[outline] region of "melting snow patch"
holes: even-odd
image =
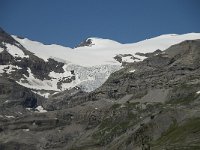
[[[131,73],[135,72],[135,68],[134,70],[130,70],[129,72]]]
[[[7,100],[3,103],[8,103],[10,101],[8,100]]]
[[[48,111],[44,110],[45,109],[41,106],[39,106],[35,108],[38,112],[43,113],[47,112]]]
[[[0,53],[4,50],[1,46],[0,48]]]
[[[16,118],[13,116],[9,116],[5,115],[5,117],[10,119],[11,118]]]
[[[41,90],[42,89],[49,90],[60,91],[57,88],[57,82],[53,80],[54,81],[48,80],[43,80],[43,81],[34,77],[34,75],[32,73],[30,68],[28,68],[28,70],[29,76],[25,76],[24,74],[24,76],[28,82],[29,83],[24,83],[22,78],[19,82],[17,80],[17,84],[18,82],[19,84],[28,88]]]
[[[51,80],[41,80],[37,78],[35,78],[29,67],[28,70],[29,76],[24,75],[25,79],[22,78],[18,83],[25,87],[30,88],[35,90],[39,90],[46,89],[44,90],[62,91],[76,87],[81,87],[81,89],[87,92],[88,92],[92,91],[100,86],[104,83],[111,73],[121,69],[121,67],[117,65],[104,65],[92,67],[84,67],[77,65],[69,64],[71,65],[66,65],[62,68],[66,71],[64,73],[60,73],[50,72],[49,75],[51,78]],[[48,93],[34,92],[36,93],[47,98],[48,98],[49,94]],[[58,90],[57,82],[58,83],[61,82],[61,88],[60,86]],[[65,82],[68,78],[70,82]],[[72,75],[71,71],[75,72]],[[27,81],[28,82],[23,82],[23,80]],[[75,77],[72,80],[71,77]]]
[[[50,94],[51,93],[44,93],[40,95],[44,97],[44,98],[48,98]]]
[[[0,74],[4,73],[9,74],[15,71],[16,70],[22,69],[20,67],[11,65],[0,65]]]
[[[198,94],[200,94],[200,91],[195,92]]]
[[[31,130],[29,129],[23,129],[23,131],[27,132]]]
[[[131,57],[133,56],[125,56],[127,57],[122,57],[122,62],[127,62],[132,63],[130,62],[135,62],[135,60]]]
[[[44,93],[43,91],[43,93],[39,91],[33,91],[32,89],[32,92],[41,96],[45,98],[48,98],[50,94],[51,93],[46,93],[48,92]]]

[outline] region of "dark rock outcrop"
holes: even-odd
[[[3,77],[0,77],[0,109],[1,115],[8,115],[13,116],[18,115],[19,112],[22,112],[21,113],[26,111],[26,108],[35,108],[39,105],[42,105],[45,99],[42,97],[34,93],[29,89],[22,86],[21,86],[14,81],[10,79],[7,79]]]
[[[93,39],[87,39],[82,42],[77,46],[75,46],[75,48],[79,47],[83,47],[87,46],[91,47],[93,45],[92,40]]]

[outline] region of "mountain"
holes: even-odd
[[[1,40],[3,44],[0,52],[4,54],[4,59],[8,57],[13,61],[12,56],[16,60],[10,64],[9,60],[1,60],[9,62],[3,63],[1,67],[7,75],[11,76],[16,81],[23,86],[32,89],[39,94],[48,97],[48,95],[61,91],[68,90],[75,87],[81,87],[82,90],[88,92],[92,91],[100,86],[104,83],[111,73],[112,73],[122,68],[120,66],[137,61],[141,61],[148,57],[141,54],[142,53],[148,53],[157,50],[163,50],[174,44],[178,43],[185,40],[196,39],[200,38],[200,34],[196,33],[192,33],[183,35],[165,35],[132,44],[122,44],[108,39],[94,38],[89,38],[82,42],[82,44],[74,49],[53,44],[54,45],[45,45],[41,43],[24,38],[20,38],[16,36],[11,36],[1,29]],[[89,41],[89,45],[85,44]],[[16,74],[14,78],[12,74]],[[17,74],[15,70],[17,70]]]
[[[5,150],[54,150],[103,150],[147,150],[174,149],[178,150],[187,149],[200,149],[200,63],[200,33],[192,33],[181,35],[170,34],[161,36],[131,44],[122,44],[118,42],[107,39],[103,39],[94,37],[86,39],[74,48],[65,47],[57,45],[45,45],[38,42],[8,34],[2,29],[0,29],[0,149]]]

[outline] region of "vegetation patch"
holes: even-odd
[[[167,104],[171,104],[175,105],[179,104],[186,105],[194,101],[198,96],[196,93],[189,93],[186,97],[175,99],[173,99],[167,102]]]
[[[161,137],[157,140],[152,143],[153,147],[153,149],[178,149],[188,149],[193,150],[200,149],[200,118],[192,118],[183,123],[184,124],[179,125],[175,122],[173,123],[165,133],[163,133]]]
[[[168,100],[167,104],[172,104],[176,105],[178,104],[187,105],[189,104],[198,98],[199,96],[200,95],[196,94],[197,91],[196,90],[198,85],[192,85],[182,84],[182,85],[175,87],[172,91],[171,97],[169,101]]]

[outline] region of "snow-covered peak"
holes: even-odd
[[[26,48],[33,53],[39,57],[47,61],[48,58],[53,58],[59,61],[77,65],[89,67],[89,66],[112,65],[122,65],[113,58],[119,54],[130,54],[137,58],[140,56],[134,56],[138,52],[143,53],[147,53],[152,52],[158,49],[163,50],[167,49],[172,45],[177,44],[183,41],[188,40],[200,39],[200,33],[189,33],[187,34],[178,35],[174,34],[168,34],[149,39],[135,43],[125,44],[121,44],[117,42],[112,40],[93,37],[86,39],[86,41],[91,40],[91,46],[76,47],[75,49],[58,45],[45,45],[39,42],[32,41],[28,39],[21,39],[16,36],[12,36]],[[145,58],[140,58],[138,59],[142,60]]]
[[[25,38],[19,38],[18,36],[12,35],[13,38],[24,46],[25,48],[33,53],[40,58],[41,58],[46,61],[50,58],[53,58],[58,61],[66,63],[68,62],[65,56],[66,51],[71,50],[71,48],[62,46],[56,44],[46,45],[40,42],[29,40],[31,39]]]

